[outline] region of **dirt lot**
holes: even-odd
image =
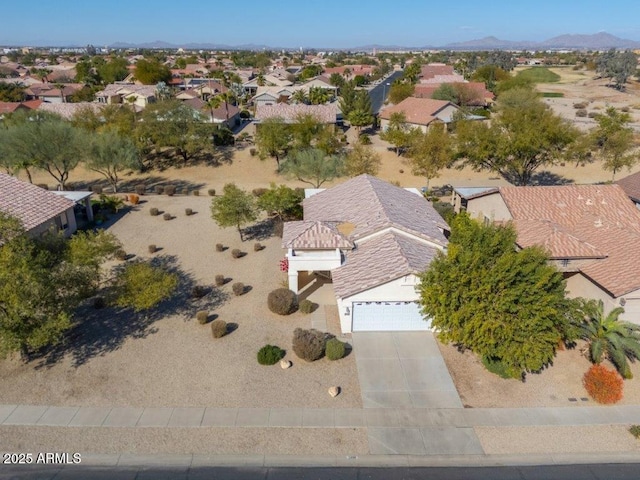
[[[84,309],[79,315],[84,325],[73,332],[67,349],[54,356],[55,363],[44,365],[37,361],[25,365],[17,359],[0,362],[0,403],[102,406],[336,407],[360,407],[361,401],[354,354],[334,363],[324,358],[309,365],[297,358],[291,349],[292,332],[297,327],[310,328],[310,317],[299,313],[286,317],[279,317],[269,312],[265,305],[268,292],[280,286],[286,275],[279,271],[279,261],[283,256],[279,238],[271,237],[259,240],[266,248],[258,253],[253,251],[254,241],[241,242],[235,229],[219,229],[210,217],[208,197],[181,196],[171,197],[151,195],[143,197],[145,203],[127,213],[108,229],[118,236],[129,254],[146,258],[148,244],[155,244],[162,249],[154,254],[180,270],[185,288],[178,298],[146,317],[129,311]],[[279,366],[259,366],[255,353],[268,342],[283,347],[294,364],[292,368],[283,371]],[[237,329],[222,339],[214,340],[208,325],[200,325],[194,320],[195,311],[205,308],[227,322],[236,324]],[[189,299],[189,285],[198,284],[212,286],[216,274],[223,274],[232,280],[203,299],[196,301]],[[232,296],[231,285],[241,281],[252,289],[241,297]],[[170,221],[148,215],[151,206],[172,214],[176,217]],[[332,385],[341,385],[343,393],[333,400],[326,391]],[[229,251],[237,247],[248,253],[244,258],[233,259]],[[215,243],[222,243],[229,248],[223,252],[215,252]],[[197,213],[189,218],[184,214],[185,208],[191,208]]]

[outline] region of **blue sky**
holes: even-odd
[[[236,45],[250,43],[289,47],[351,47],[369,44],[420,46],[431,45],[439,46],[452,42],[470,40],[492,35],[505,40],[543,40],[563,33],[596,33],[602,31],[640,42],[640,2],[636,0],[539,0],[535,1],[517,0],[369,0],[216,0],[188,2],[161,0],[35,0],[26,4],[14,1],[2,2],[1,15],[0,44],[80,44],[107,45],[118,41],[138,43],[160,40],[178,44],[201,42]]]

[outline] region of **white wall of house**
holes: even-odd
[[[605,313],[609,312],[614,308],[622,306],[625,311],[620,318],[633,323],[640,324],[640,289],[618,298],[615,298],[579,272],[567,279],[567,296],[571,298],[580,297],[597,300],[602,300],[604,304]],[[622,297],[625,304],[621,305]]]
[[[495,221],[505,221],[513,219],[507,207],[507,206],[499,192],[491,194],[469,200],[467,204],[467,211],[472,218],[482,221],[486,219],[492,222]]]
[[[348,333],[352,331],[352,320],[353,302],[380,301],[415,301],[419,299],[419,295],[416,290],[416,287],[419,283],[419,279],[414,273],[389,282],[359,293],[345,298],[338,298],[337,302],[340,319],[341,329],[343,333]],[[347,306],[349,310],[349,314],[347,316]]]
[[[289,289],[298,293],[298,272],[303,271],[313,272],[314,271],[329,271],[339,267],[342,263],[342,255],[340,249],[314,250],[309,250],[289,249],[287,255],[289,263],[288,272]]]
[[[42,235],[48,232],[61,230],[67,238],[77,231],[77,224],[73,206],[60,215],[46,222],[35,227],[28,231],[29,236],[36,237]]]

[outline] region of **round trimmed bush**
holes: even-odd
[[[175,195],[176,191],[176,186],[172,185],[167,185],[164,189],[164,194],[168,196],[172,196]]]
[[[299,307],[299,311],[305,314],[309,314],[312,313],[316,305],[311,301],[307,299],[300,301]]]
[[[239,296],[243,295],[245,291],[245,286],[242,282],[237,282],[233,284],[232,289],[234,295]]]
[[[314,329],[307,330],[299,328],[296,328],[293,335],[292,348],[296,355],[305,361],[312,362],[322,357],[325,351],[325,346],[326,342],[324,333]]]
[[[215,285],[218,286],[223,286],[225,282],[225,276],[223,275],[216,275],[215,278]]]
[[[243,256],[241,251],[238,249],[233,249],[231,252],[232,257],[236,259],[241,257]]]
[[[200,195],[200,191],[199,190],[195,190],[192,192],[194,196],[198,196]]]
[[[155,193],[159,195],[161,195],[164,193],[165,189],[165,187],[161,185],[156,185],[154,188]]]
[[[139,203],[139,195],[135,194],[130,194],[126,197],[128,197],[128,200],[131,204],[136,205]]]
[[[127,254],[125,250],[121,248],[119,248],[119,249],[115,251],[114,255],[117,260],[124,261],[127,259]]]
[[[146,192],[146,186],[143,184],[139,184],[135,186],[135,193],[140,196],[143,196]]]
[[[201,285],[197,285],[192,288],[191,295],[191,297],[194,298],[198,299],[204,297],[207,293],[207,288]]]
[[[186,208],[185,210],[185,214],[186,216],[190,216],[193,215],[193,210],[190,208]]]
[[[259,243],[255,243],[254,246],[254,251],[256,252],[261,251],[264,247]]]
[[[153,244],[149,245],[148,246],[148,252],[151,254],[155,253],[157,250],[157,246]]]
[[[211,328],[213,337],[216,338],[220,338],[226,335],[227,333],[227,325],[225,321],[219,319],[215,319],[211,324]]]
[[[198,311],[196,315],[196,318],[199,324],[206,324],[208,321],[209,316],[209,312],[207,311]]]
[[[615,370],[611,370],[599,364],[595,364],[586,372],[583,378],[583,385],[590,396],[597,402],[603,404],[613,404],[622,399],[623,393],[623,379]]]
[[[211,196],[215,196],[216,192],[216,190],[214,189],[208,189],[208,195]]]
[[[170,213],[166,213],[163,215],[163,219],[166,221],[168,221],[172,219],[172,215]]]
[[[262,365],[273,365],[279,362],[285,355],[285,351],[281,349],[277,346],[271,345],[266,345],[258,351],[257,356],[258,363]]]
[[[268,298],[268,307],[270,311],[279,315],[288,315],[294,313],[297,308],[297,297],[296,293],[286,288],[279,288],[269,293]]]
[[[217,243],[216,246],[216,250],[217,252],[221,252],[224,251],[224,247],[223,244],[219,243]]]
[[[345,343],[341,341],[334,337],[330,339],[326,342],[325,349],[325,354],[328,359],[333,361],[338,360],[344,357],[345,353]]]
[[[150,214],[151,216],[155,216],[159,215],[159,211],[157,207],[156,209],[155,207],[150,209]]]
[[[576,117],[587,117],[587,110],[585,109],[577,109],[575,113]]]

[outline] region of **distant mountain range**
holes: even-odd
[[[438,49],[461,50],[538,50],[561,49],[592,50],[601,50],[613,48],[622,49],[640,49],[640,41],[631,40],[620,38],[605,32],[601,32],[594,34],[564,34],[540,42],[530,41],[515,41],[499,39],[493,36],[468,41],[451,43],[445,45],[411,46],[370,44],[355,47],[329,48],[317,46],[304,46],[305,50],[312,49],[320,51],[336,51],[340,50],[361,51],[384,50],[421,50]],[[113,49],[175,49],[182,48],[186,50],[284,50],[297,50],[298,48],[259,44],[232,45],[206,42],[178,44],[158,40],[153,42],[139,43],[117,42],[108,46]],[[76,45],[47,44],[43,42],[36,42],[35,45],[48,46],[68,46],[79,47]]]

